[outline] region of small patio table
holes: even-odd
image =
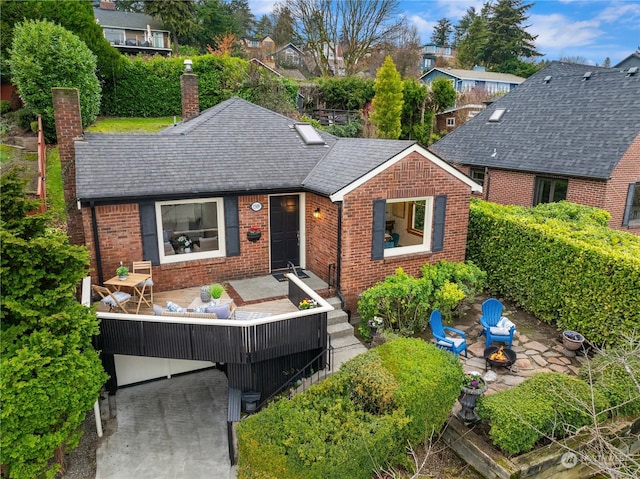
[[[153,305],[143,296],[146,288],[147,280],[151,278],[150,274],[138,273],[130,273],[125,279],[121,279],[117,276],[113,277],[103,284],[114,286],[117,291],[119,291],[124,287],[133,289],[133,296],[138,298],[138,303],[136,311],[136,314],[139,314],[139,310],[142,302],[146,303],[149,307],[153,308]],[[142,283],[142,287],[140,290],[137,286]]]

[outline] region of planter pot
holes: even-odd
[[[191,248],[189,247],[185,248],[184,247],[184,251],[185,253],[189,253],[191,252]]]
[[[211,299],[210,289],[209,286],[202,286],[200,292],[200,298],[203,303],[207,303],[212,300]]]
[[[572,331],[564,331],[562,335],[562,339],[564,348],[563,352],[566,356],[571,357],[576,357],[576,351],[582,348],[585,338],[579,333]]]
[[[474,389],[462,387],[458,400],[462,408],[457,414],[458,418],[459,418],[466,423],[470,423],[479,421],[479,417],[474,412],[478,398],[485,393],[488,388],[487,384],[485,383],[483,388]]]
[[[378,331],[378,328],[376,327],[370,326],[370,333],[372,338],[375,337]]]
[[[126,280],[128,277],[128,275],[121,275],[120,274],[119,279],[122,281]]]
[[[259,231],[248,231],[247,234],[247,239],[252,242],[254,242],[258,241],[261,237],[261,232]]]

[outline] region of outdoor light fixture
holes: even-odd
[[[188,59],[185,59],[183,63],[184,63],[185,69],[185,73],[192,73],[193,69],[192,68],[192,60]]]
[[[319,219],[321,218],[321,212],[319,206],[318,209],[317,207],[313,213],[314,218]]]

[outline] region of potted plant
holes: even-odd
[[[479,418],[474,411],[475,410],[477,399],[488,390],[488,385],[478,372],[473,371],[465,374],[461,388],[461,392],[458,399],[462,408],[457,414],[458,417],[466,423],[477,422]]]
[[[576,357],[576,351],[583,347],[583,343],[585,339],[583,335],[574,331],[564,331],[562,335],[563,347],[564,345],[563,353],[568,357]]]
[[[212,283],[209,288],[209,292],[211,297],[211,301],[216,305],[218,304],[219,300],[226,289],[224,285],[220,283]]]
[[[176,240],[179,246],[179,249],[185,253],[190,253],[191,251],[192,240],[186,235],[181,235]]]
[[[378,330],[379,329],[383,327],[384,323],[383,317],[375,316],[373,318],[368,321],[369,329],[370,327],[370,332],[372,337],[376,335]]]
[[[318,305],[317,301],[313,299],[307,298],[306,298],[299,302],[299,306],[298,306],[300,310],[304,310],[316,308]]]
[[[255,242],[259,240],[261,236],[261,228],[256,226],[252,226],[247,232],[247,239],[252,242]]]
[[[128,267],[123,265],[121,261],[119,268],[116,269],[116,274],[119,278],[120,280],[124,280],[128,277],[129,271]]]

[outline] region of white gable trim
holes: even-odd
[[[331,202],[344,201],[344,196],[402,160],[412,153],[417,152],[426,159],[469,186],[473,192],[482,193],[482,187],[476,183],[470,178],[431,152],[416,144],[414,144],[396,155],[369,172],[330,196]]]

